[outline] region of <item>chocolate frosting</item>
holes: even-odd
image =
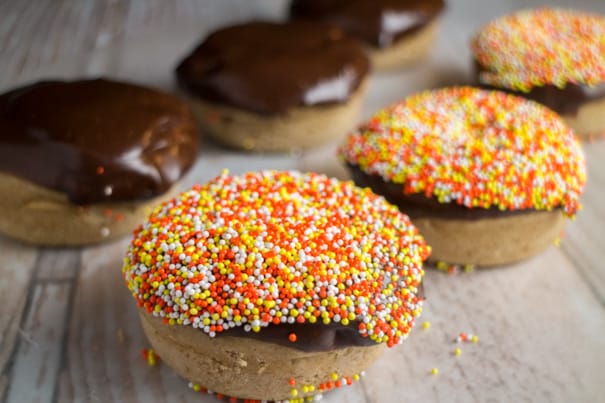
[[[452,219],[473,220],[511,216],[535,212],[538,210],[501,210],[497,207],[483,208],[471,208],[455,203],[440,203],[435,197],[427,197],[424,193],[404,194],[403,185],[385,181],[382,177],[365,173],[356,165],[348,164],[348,167],[356,184],[361,187],[370,187],[375,193],[383,196],[386,200],[395,205],[412,219],[417,218],[437,218]]]
[[[189,168],[195,160],[199,144],[199,135],[194,119],[186,104],[174,96],[155,90],[125,83],[97,79],[70,82],[56,81],[41,82],[15,89],[0,96],[0,170],[49,189],[65,193],[71,202],[82,205],[103,202],[129,201],[149,198],[166,192]]]
[[[241,327],[229,329],[218,334],[216,337],[225,336],[229,336],[249,338],[293,348],[308,352],[331,351],[342,348],[354,346],[360,347],[376,345],[377,343],[370,338],[361,335],[358,328],[359,322],[355,321],[351,321],[347,326],[338,323],[322,324],[301,323],[271,325],[261,329],[258,333],[251,331],[246,331]],[[424,300],[424,284],[420,283],[418,289],[417,296],[419,300]],[[289,335],[293,333],[296,335],[296,341],[292,343],[289,339]]]
[[[339,29],[306,22],[283,23],[253,22],[221,29],[211,34],[188,56],[177,66],[176,73],[179,85],[190,94],[204,100],[267,115],[282,114],[294,107],[346,102],[368,73],[369,63],[363,51],[355,41],[347,37]]]
[[[256,339],[265,342],[272,343],[308,352],[329,351],[352,346],[370,346],[378,344],[368,337],[363,337],[359,332],[357,323],[353,322],[347,326],[339,324],[291,324],[271,325],[262,329],[257,333],[250,331],[246,331],[241,327],[226,330],[219,335],[240,337]],[[291,333],[296,334],[296,341],[292,342],[288,339]]]
[[[580,107],[585,103],[598,100],[605,98],[605,83],[597,86],[591,86],[572,83],[568,83],[562,88],[552,85],[548,85],[532,87],[528,92],[517,91],[510,89],[480,83],[479,85],[484,89],[498,90],[529,99],[542,104],[562,115],[572,116],[576,116]],[[475,61],[475,70],[477,79],[479,78],[479,74],[484,71],[489,71],[489,69],[485,68]]]
[[[433,20],[445,8],[444,0],[293,0],[290,9],[291,18],[321,21],[340,28],[351,35],[368,44],[380,48],[390,46],[394,41],[413,33]]]

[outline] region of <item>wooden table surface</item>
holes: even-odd
[[[546,402],[605,402],[605,140],[585,144],[589,176],[582,209],[575,221],[568,223],[562,243],[523,263],[495,269],[450,275],[434,270],[427,270],[425,311],[419,323],[430,321],[430,329],[417,326],[404,344],[390,350],[366,372],[360,383],[325,394],[324,401],[362,403],[456,401],[464,402],[519,401]],[[148,346],[138,322],[135,304],[122,281],[120,268],[129,239],[83,248],[36,248],[0,237],[0,402],[215,402],[215,397],[195,393],[165,365],[147,366],[139,351]],[[172,67],[208,29],[257,16],[279,18],[287,3],[276,0],[204,1],[90,1],[64,0],[16,1],[0,0],[0,90],[45,77],[111,76],[174,90]],[[484,21],[515,9],[549,3],[605,13],[603,0],[532,1],[526,0],[450,0],[438,39],[428,59],[407,71],[373,75],[362,116],[418,90],[470,81],[469,37]],[[346,179],[347,174],[334,156],[335,144],[312,150],[287,154],[254,155],[227,150],[206,143],[197,163],[182,183],[182,188],[214,177],[225,167],[236,173],[261,168],[312,170]],[[454,340],[461,331],[476,334],[480,342],[455,344]],[[461,356],[452,354],[456,347],[461,347]],[[438,368],[438,375],[431,375],[431,368]]]

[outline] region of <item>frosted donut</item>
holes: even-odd
[[[135,231],[123,268],[124,279],[139,305],[143,328],[149,340],[164,362],[193,384],[224,395],[244,399],[267,400],[299,399],[350,383],[388,346],[398,345],[406,338],[423,307],[419,291],[423,274],[422,263],[430,251],[405,214],[368,189],[357,188],[353,184],[310,173],[265,171],[234,176],[225,173],[203,186],[199,186],[156,208],[147,221]]]
[[[562,115],[568,124],[581,136],[599,135],[605,133],[605,18],[600,15],[570,10],[544,8],[532,10],[524,10],[496,19],[480,29],[473,39],[471,45],[476,64],[477,78],[481,84],[508,91],[542,103]]]
[[[340,155],[351,169],[354,180],[359,186],[369,186],[410,216],[432,248],[431,259],[457,264],[500,265],[524,259],[544,249],[559,236],[564,222],[563,218],[573,216],[580,206],[579,200],[586,178],[584,155],[573,133],[556,113],[534,102],[500,92],[466,87],[456,87],[418,93],[378,113],[356,131],[350,134],[340,150]]]

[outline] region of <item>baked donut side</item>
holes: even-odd
[[[388,183],[378,176],[365,174],[357,166],[347,165],[357,186],[369,187],[407,214],[430,244],[432,252],[429,261],[463,265],[470,264],[480,266],[496,266],[520,261],[535,255],[548,247],[561,237],[566,218],[559,208],[551,210],[501,210],[497,208],[484,209],[468,208],[460,205],[442,204],[423,195],[406,195],[402,184]]]
[[[416,29],[411,33],[397,40],[390,46],[382,48],[378,48],[367,46],[365,48],[371,62],[372,68],[378,71],[388,71],[420,63],[424,59],[430,54],[433,43],[439,31],[441,23],[439,18],[435,18],[423,26]]]
[[[4,212],[0,216],[0,232],[12,238],[31,244],[53,246],[77,246],[108,241],[130,233],[151,210],[154,206],[170,197],[174,193],[171,189],[162,195],[145,201],[97,203],[85,206],[76,205],[70,202],[65,194],[42,187],[14,176],[0,173],[0,208]]]
[[[211,338],[197,329],[185,326],[168,326],[160,319],[152,316],[144,311],[140,311],[141,322],[145,334],[156,352],[179,375],[193,383],[201,385],[228,396],[250,399],[276,401],[317,394],[329,390],[321,386],[338,382],[349,383],[372,364],[386,349],[386,344],[376,344],[372,346],[349,346],[330,351],[314,352],[307,352],[259,340],[242,337],[223,336]],[[294,385],[292,379],[297,380]]]
[[[199,98],[190,100],[191,107],[201,125],[202,131],[214,140],[229,147],[251,151],[263,151],[276,152],[309,148],[340,139],[345,134],[354,127],[359,115],[366,86],[364,81],[346,102],[319,106],[293,107],[284,113],[276,115],[261,115],[235,108],[205,101]]]

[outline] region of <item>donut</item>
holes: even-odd
[[[556,113],[538,103],[505,93],[469,87],[449,87],[415,94],[377,113],[357,130],[351,133],[339,150],[339,155],[348,166],[357,185],[368,186],[407,213],[432,248],[431,260],[451,264],[486,266],[504,265],[525,259],[544,249],[559,237],[566,217],[573,217],[580,206],[579,198],[587,178],[583,152],[573,132]]]
[[[294,20],[303,20],[320,21],[338,27],[361,42],[370,58],[374,70],[386,70],[404,67],[416,63],[427,55],[436,35],[439,23],[439,16],[445,7],[445,0],[292,0],[290,7],[290,17]]]
[[[73,81],[45,81],[22,86],[0,95],[0,195],[0,233],[25,242],[43,245],[80,245],[104,241],[130,233],[150,209],[170,194],[174,184],[192,165],[197,155],[199,133],[194,117],[186,103],[169,94],[136,85],[101,79],[88,79]]]
[[[351,382],[387,348],[400,344],[408,335],[422,309],[421,283],[423,275],[422,264],[430,250],[407,217],[372,191],[314,173],[260,171],[234,176],[226,172],[204,185],[199,185],[155,209],[146,222],[136,229],[123,266],[123,274],[128,287],[137,302],[144,331],[154,349],[164,362],[192,384],[224,395],[247,400],[271,400],[302,399]]]
[[[541,103],[559,113],[576,133],[583,138],[598,136],[605,133],[605,18],[600,15],[564,9],[541,8],[521,11],[496,19],[479,30],[471,41],[471,47],[475,62],[478,82],[485,87],[507,91]]]
[[[369,62],[359,45],[336,28],[305,22],[286,23],[253,22],[223,28],[212,33],[176,67],[176,74],[179,85],[188,96],[205,133],[220,143],[235,148],[254,151],[289,151],[316,146],[344,136],[355,125],[364,91]]]

